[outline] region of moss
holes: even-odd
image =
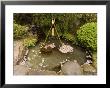
[[[96,69],[97,67],[97,52],[95,52],[92,54],[93,60],[93,65]]]

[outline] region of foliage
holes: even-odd
[[[75,37],[74,36],[73,34],[68,33],[66,34],[65,32],[64,37],[64,38],[68,40],[73,42]]]
[[[78,20],[79,18],[81,22],[84,23],[97,22],[97,16],[96,18],[97,14],[93,13],[78,13],[74,15],[78,17]]]
[[[40,30],[39,28],[40,34],[42,33],[42,35],[39,36],[39,33],[38,35],[39,37],[43,37],[41,36],[43,35],[47,35],[49,30],[50,30],[51,24],[52,17],[53,18],[55,18],[55,27],[59,34],[59,36],[61,36],[68,40],[76,43],[77,41],[76,37],[76,33],[78,29],[82,29],[79,27],[81,26],[89,22],[89,23],[92,22],[97,22],[97,14],[95,13],[14,13],[14,22],[21,25],[29,25],[27,26],[34,25],[39,26]],[[84,40],[78,38],[79,43],[80,42],[81,45],[84,41],[85,45],[84,43],[83,45],[88,48],[95,49],[95,43],[91,45],[92,44],[90,42],[94,42],[97,42],[93,40],[94,41],[91,41],[89,42],[89,38],[89,37],[88,38],[88,39],[83,41]],[[87,36],[89,36],[89,34],[88,32],[88,35]],[[15,33],[14,36],[16,36]],[[21,31],[20,28],[19,30]],[[86,31],[88,31],[87,29]],[[94,34],[93,36],[95,36]],[[93,39],[90,39],[91,40]],[[80,41],[81,40],[81,43]]]
[[[96,69],[97,67],[97,53],[95,51],[92,55],[93,61],[93,65]]]
[[[30,25],[35,24],[33,25],[38,25],[42,28],[41,30],[47,35],[48,32],[51,26],[51,22],[52,18],[55,18],[56,22],[55,21],[56,29],[57,29],[59,34],[61,35],[59,36],[63,36],[66,33],[75,33],[79,27],[88,22],[96,22],[97,20],[97,14],[95,13],[15,13],[14,15],[14,19],[16,22],[17,23],[23,25],[28,25],[26,24]]]
[[[28,48],[31,47],[35,46],[37,41],[38,41],[38,40],[37,36],[29,36],[28,38],[24,39],[23,45]]]
[[[14,13],[14,19],[17,24],[23,25],[32,24],[33,19],[33,15],[29,13]]]
[[[23,38],[23,35],[24,37],[27,33],[27,27],[26,26],[22,26],[18,24],[15,24],[14,22],[14,39]]]
[[[88,23],[80,27],[80,28],[77,32],[77,37],[78,41],[80,44],[80,45],[90,49],[94,51],[98,50],[97,49],[97,26],[96,22],[90,22],[92,23]]]

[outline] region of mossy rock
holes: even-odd
[[[97,52],[93,53],[92,58],[93,56],[93,65],[96,69],[97,67],[97,53],[95,53]]]
[[[84,72],[88,72],[95,73],[96,71],[96,69],[90,64],[85,64],[85,63],[80,67],[82,67]]]

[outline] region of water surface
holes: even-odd
[[[40,43],[38,43],[35,47],[31,48],[28,55],[28,61],[27,62],[29,67],[36,69],[41,65],[42,59],[44,59],[43,67],[44,65],[45,69],[50,70],[55,67],[59,65],[61,61],[62,62],[65,61],[67,59],[71,61],[73,60],[77,60],[80,65],[82,65],[85,61],[85,51],[81,48],[77,46],[73,45],[71,45],[74,49],[72,53],[67,53],[65,54],[60,52],[59,50],[55,49],[52,50],[52,53],[48,54],[42,54],[40,51]]]

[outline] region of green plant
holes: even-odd
[[[68,40],[70,41],[74,41],[74,37],[75,39],[74,35],[73,35],[69,33],[65,33],[64,35],[63,33],[63,37]]]
[[[27,27],[26,26],[22,26],[18,24],[14,23],[14,39],[23,38],[23,35],[24,37],[27,33]]]
[[[38,41],[38,37],[36,36],[37,37],[33,36],[31,36],[25,39],[24,40],[23,45],[28,48],[31,47],[35,46],[37,41]]]
[[[69,33],[67,32],[72,33],[76,33],[77,29],[79,29],[80,26],[86,23],[91,22],[96,22],[97,20],[97,14],[95,13],[14,13],[14,18],[15,22],[21,25],[27,25],[31,24],[30,25],[34,24],[40,26],[42,31],[47,35],[47,33],[49,30],[51,26],[51,22],[52,18],[55,18],[56,21],[55,22],[56,29],[57,29],[61,37],[65,32]]]
[[[80,27],[80,28],[77,32],[77,39],[80,45],[85,47],[86,48],[90,49],[94,51],[98,50],[97,49],[97,23],[95,22],[90,22],[92,23],[88,23]]]

